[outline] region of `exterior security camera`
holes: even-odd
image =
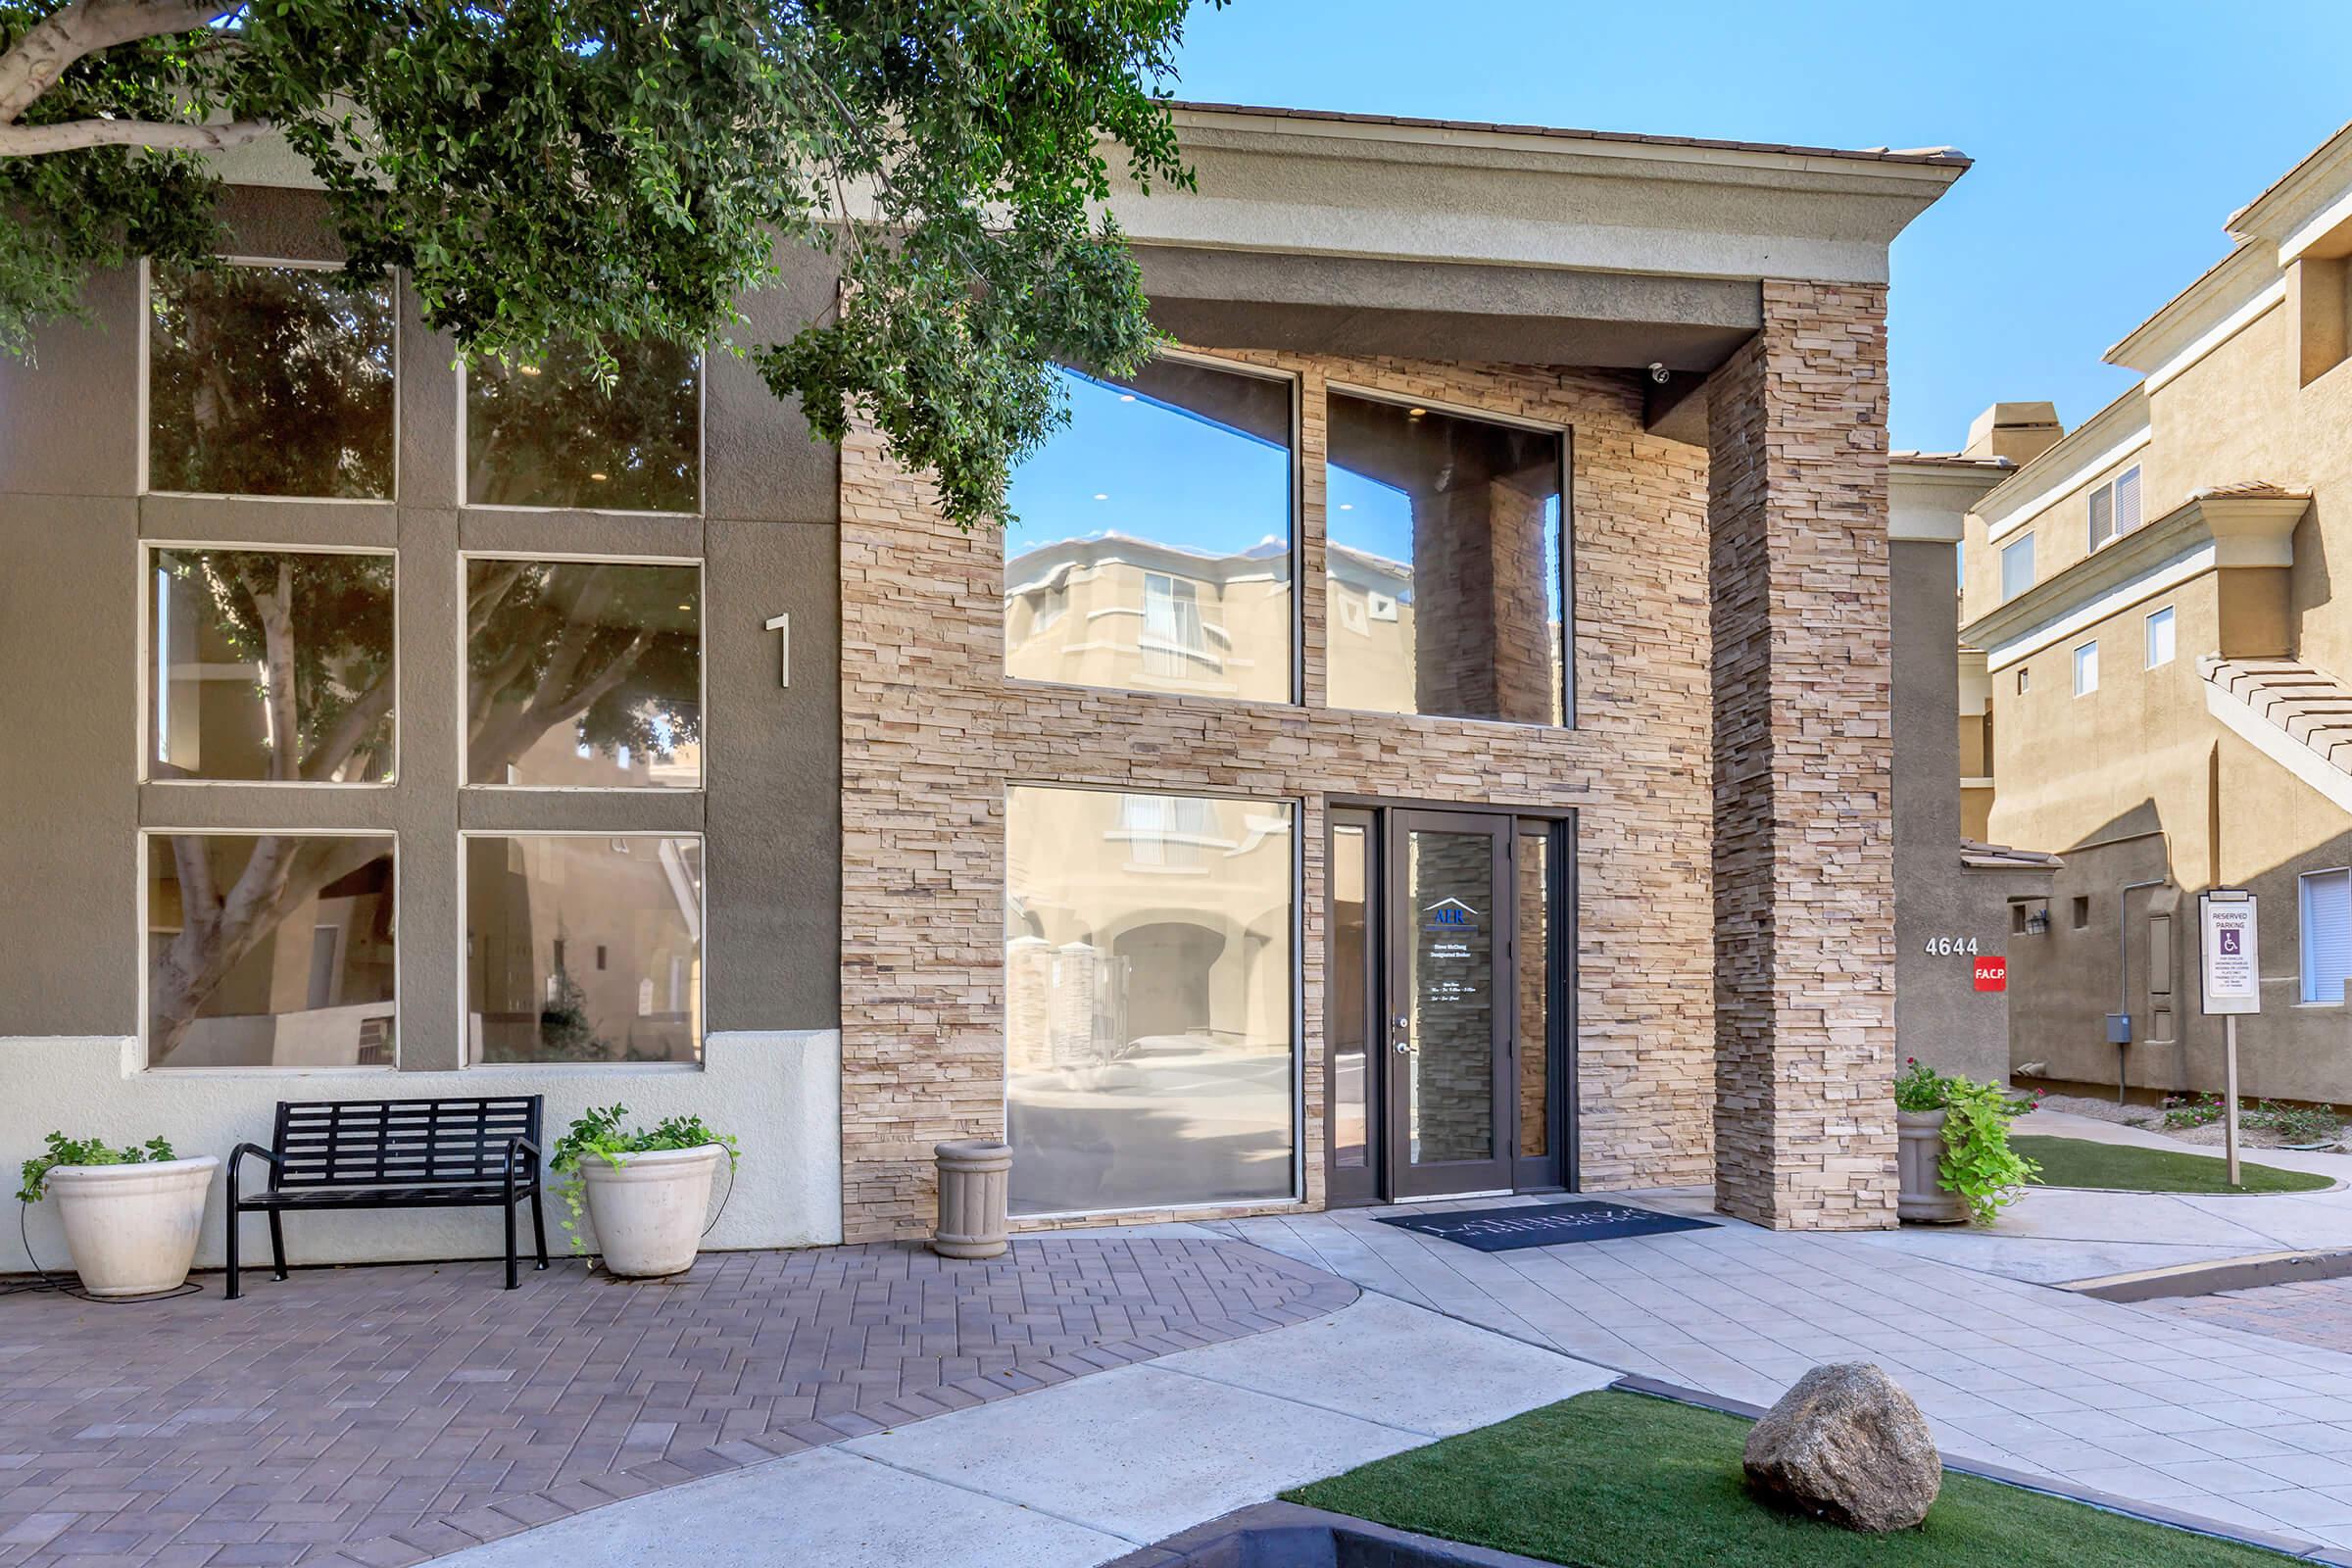
[[[1669,380],[1671,374],[1662,363],[1653,362],[1647,367],[1649,377],[1654,383],[1663,384]]]

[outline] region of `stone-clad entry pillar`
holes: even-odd
[[[1716,1041],[1716,1200],[1723,1211],[1779,1229],[1880,1229],[1895,1225],[1892,827],[1885,290],[1882,286],[1764,281],[1762,329],[1709,382]]]

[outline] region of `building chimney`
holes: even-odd
[[[2002,402],[1993,404],[1977,416],[1972,423],[1964,455],[1973,458],[2000,458],[2022,466],[2059,441],[2065,433],[2051,402]]]

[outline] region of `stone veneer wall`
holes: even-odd
[[[842,460],[844,1232],[852,1240],[921,1235],[933,1221],[932,1143],[1004,1132],[1004,795],[1008,781],[1281,797],[1300,802],[1305,1203],[1322,1202],[1325,802],[1328,793],[1579,808],[1581,957],[1577,1041],[1584,1185],[1595,1190],[1709,1179],[1714,1084],[1706,457],[1642,431],[1640,382],[1629,374],[1253,354],[1226,355],[1300,378],[1300,560],[1305,706],[1268,705],[1007,681],[1003,674],[1002,540],[942,524],[923,485],[889,466],[872,432],[853,434]],[[1323,470],[1326,382],[1571,426],[1578,730],[1325,710]]]
[[[1780,1229],[1890,1228],[1895,1219],[1889,547],[1886,524],[1885,288],[1767,281],[1764,328],[1709,383],[1714,593],[1717,1141],[1717,1202],[1725,1211]]]

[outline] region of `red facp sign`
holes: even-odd
[[[2006,991],[2007,971],[2006,959],[2002,957],[1980,957],[1975,960],[1973,969],[1975,990],[1982,992],[2002,992]]]

